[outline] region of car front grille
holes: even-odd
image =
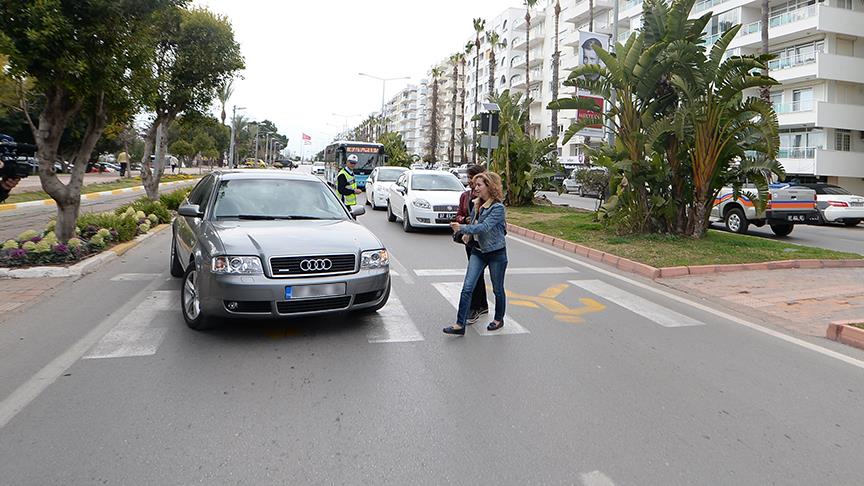
[[[275,257],[270,259],[271,268],[274,277],[287,277],[308,276],[324,274],[349,273],[355,271],[356,256],[352,254],[345,254],[341,255],[308,256],[292,257]]]
[[[378,301],[384,293],[383,289],[378,291],[356,294],[354,305],[362,304]]]
[[[439,205],[433,206],[433,211],[438,212],[454,212],[458,211],[459,207],[458,204],[456,205]]]
[[[312,312],[344,309],[348,307],[352,296],[342,296],[333,298],[286,301],[277,302],[277,309],[280,314],[288,314]]]

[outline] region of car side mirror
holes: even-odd
[[[365,207],[360,205],[356,205],[351,207],[351,215],[356,218],[356,217],[364,215],[366,212]]]
[[[407,192],[407,188],[403,186],[396,186],[396,191],[403,195]]]
[[[185,217],[200,218],[205,214],[200,209],[200,205],[190,204],[185,204],[178,207],[178,214]]]

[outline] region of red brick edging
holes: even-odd
[[[847,345],[855,347],[860,349],[864,349],[864,329],[859,328],[849,325],[855,323],[863,323],[864,319],[859,320],[843,321],[836,321],[829,324],[826,333],[826,337],[831,340],[840,342]]]
[[[833,268],[864,268],[864,259],[856,260],[793,260],[740,264],[700,265],[657,268],[588,247],[557,238],[525,228],[508,223],[507,228],[508,232],[514,234],[556,247],[567,252],[578,254],[592,260],[612,266],[624,271],[637,274],[652,279],[678,277],[692,275],[758,270],[767,270],[799,268],[804,269]]]

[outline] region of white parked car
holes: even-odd
[[[798,185],[813,189],[816,193],[817,206],[825,222],[836,223],[841,223],[850,227],[858,225],[864,218],[864,197],[856,195],[841,187],[835,185],[819,183],[804,183]]]
[[[461,168],[456,168],[450,169],[450,173],[454,174],[460,181],[464,186],[468,186],[469,182],[468,172],[467,168],[463,168],[459,167]]]
[[[321,162],[315,162],[312,167],[311,170],[311,174],[314,175],[324,175],[326,167],[325,168],[325,163]]]
[[[398,218],[402,219],[404,231],[410,232],[419,227],[447,227],[454,219],[458,210],[460,195],[466,190],[457,177],[448,172],[427,170],[410,170],[402,174],[390,188],[387,204],[388,221],[395,222]]]
[[[382,166],[374,169],[367,180],[366,187],[366,203],[372,206],[373,210],[386,207],[390,188],[402,174],[408,170],[408,168],[391,166]]]

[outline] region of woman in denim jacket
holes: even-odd
[[[503,202],[503,190],[500,177],[494,173],[488,172],[479,174],[474,179],[476,192],[479,197],[475,200],[476,224],[463,225],[458,223],[451,223],[452,229],[474,239],[480,248],[472,252],[460,297],[456,324],[442,329],[445,334],[464,335],[466,322],[469,316],[471,297],[480,275],[489,267],[495,299],[495,312],[493,321],[486,327],[491,332],[503,327],[506,302],[504,283],[505,274],[508,261],[506,249],[506,217]],[[477,201],[483,201],[482,205],[477,205]]]

